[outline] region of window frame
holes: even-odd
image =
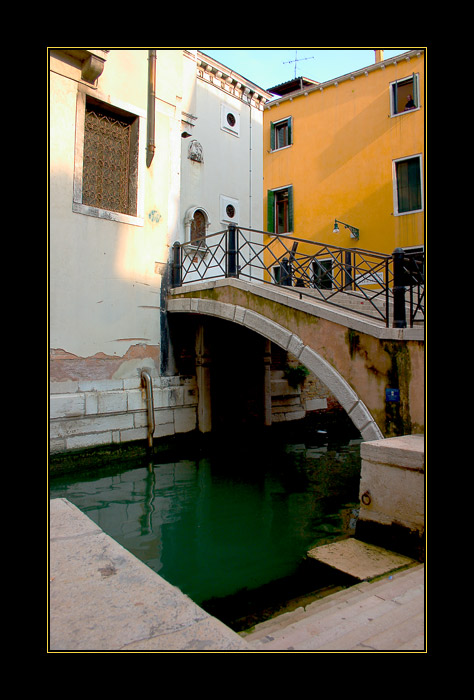
[[[312,263],[312,282],[315,289],[330,290],[334,289],[333,262],[332,258],[327,258],[319,259],[315,258]],[[318,282],[324,282],[324,284],[318,284]],[[325,268],[325,263],[329,265]]]
[[[403,216],[422,212],[424,211],[423,180],[423,163],[422,154],[416,154],[392,160],[393,193],[394,216]],[[405,211],[400,211],[398,177],[398,164],[405,162],[411,161],[414,160],[418,160],[419,168],[420,208],[412,209]]]
[[[291,116],[270,123],[270,144],[271,152],[280,151],[293,145],[293,120]],[[277,144],[277,135],[279,128],[284,125],[286,126],[287,134],[286,141],[285,145],[279,146]]]
[[[389,84],[390,96],[390,118],[397,117],[415,112],[420,109],[420,100],[419,77],[419,73],[412,73],[412,74],[400,79],[393,81]],[[414,107],[405,111],[403,108],[401,111],[395,111],[398,107],[398,95],[395,94],[395,89],[399,86],[410,82],[412,80],[412,97],[415,103]]]
[[[192,226],[194,219],[195,212],[201,212],[204,218],[205,235],[207,235],[210,224],[210,219],[207,211],[203,206],[197,205],[189,208],[186,213],[184,218],[185,234],[185,247],[194,250],[202,250],[207,247],[204,243],[198,244],[192,238]]]
[[[290,234],[294,232],[294,193],[292,184],[286,186],[272,189],[267,191],[267,229],[269,233],[284,234]],[[288,191],[288,204],[287,208],[288,214],[288,231],[276,231],[277,227],[277,193]]]
[[[76,109],[76,129],[74,162],[73,193],[72,211],[76,213],[117,222],[140,226],[144,226],[144,186],[146,127],[146,116],[145,112],[129,104],[116,100],[112,100],[106,96],[99,93],[79,89],[77,94]],[[83,182],[84,141],[85,127],[86,105],[88,98],[110,112],[116,111],[119,117],[121,112],[135,120],[137,132],[137,153],[136,214],[132,215],[100,208],[84,204],[82,194]]]
[[[221,115],[220,126],[221,130],[234,136],[240,137],[240,112],[236,109],[226,104],[221,104]]]

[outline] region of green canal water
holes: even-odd
[[[335,574],[319,570],[317,562],[305,556],[309,548],[353,535],[358,512],[358,490],[360,475],[360,439],[346,440],[341,443],[330,443],[313,435],[310,439],[281,438],[261,441],[258,448],[245,441],[233,440],[214,442],[198,449],[188,449],[177,458],[167,453],[131,463],[118,463],[92,471],[52,477],[50,481],[50,498],[65,497],[86,514],[109,535],[165,579],[175,585],[202,607],[237,630],[244,629],[259,620],[268,617],[292,601],[336,585]]]

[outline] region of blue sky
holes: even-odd
[[[297,63],[296,75],[310,78],[319,82],[324,82],[375,63],[375,54],[373,48],[235,48],[201,48],[200,50],[264,89],[283,83],[295,77],[295,58],[308,60],[302,60]],[[384,59],[391,58],[411,49],[404,48],[384,49]]]

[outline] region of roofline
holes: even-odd
[[[322,91],[325,88],[336,85],[344,81],[353,79],[361,75],[365,75],[376,70],[384,69],[389,65],[396,64],[401,61],[408,61],[413,57],[417,57],[424,53],[425,48],[419,48],[408,51],[386,60],[375,63],[363,68],[312,86],[307,86],[301,90],[296,91],[282,96],[278,96],[274,97],[265,104],[265,108],[269,109],[273,106],[285,101],[294,99],[296,97],[314,92]]]
[[[265,102],[271,99],[273,96],[272,94],[230,68],[209,56],[197,48],[197,65],[206,65],[214,68],[216,72],[221,72],[224,79],[233,82],[245,84],[253,93],[257,95],[260,100]]]

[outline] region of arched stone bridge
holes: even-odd
[[[227,320],[252,330],[296,356],[301,363],[324,383],[345,410],[365,440],[373,440],[398,435],[424,432],[424,329],[419,327],[411,328],[386,328],[384,324],[318,301],[300,299],[297,291],[230,278],[192,283],[170,290],[167,302],[167,312],[174,314],[181,313],[207,315]]]

